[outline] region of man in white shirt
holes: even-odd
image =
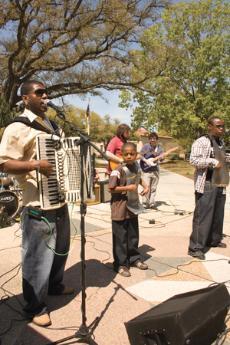
[[[15,175],[20,187],[23,192],[23,210],[21,216],[22,242],[22,264],[23,286],[23,295],[26,302],[24,310],[28,318],[37,325],[45,327],[51,324],[49,313],[45,301],[48,294],[57,295],[70,294],[74,292],[73,288],[69,288],[63,285],[62,281],[70,243],[70,223],[67,205],[65,204],[60,208],[48,210],[42,210],[40,204],[36,176],[37,170],[48,177],[53,172],[53,166],[46,160],[36,160],[36,145],[35,140],[36,136],[44,132],[55,133],[55,130],[45,114],[47,110],[47,91],[44,84],[38,81],[31,80],[22,84],[21,89],[21,94],[25,107],[23,114],[19,116],[19,122],[15,122],[11,124],[5,129],[0,146],[0,169],[5,172]]]

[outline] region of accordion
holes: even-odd
[[[53,173],[48,177],[38,172],[37,173],[37,178],[41,208],[45,210],[57,208],[61,207],[65,202],[74,203],[80,200],[81,184],[81,169],[83,169],[84,179],[83,192],[87,199],[93,198],[93,180],[94,172],[89,145],[85,144],[83,147],[84,152],[80,152],[79,137],[73,137],[61,138],[52,134],[41,134],[36,137],[36,152],[38,160],[46,160],[53,165]],[[83,156],[83,166],[81,166],[81,153]]]

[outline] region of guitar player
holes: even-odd
[[[149,138],[149,143],[145,144],[142,148],[140,152],[141,157],[140,162],[142,173],[142,179],[149,189],[149,192],[142,198],[143,206],[147,209],[151,208],[152,209],[156,208],[155,201],[156,191],[159,180],[159,161],[163,161],[163,151],[162,147],[158,143],[158,135],[155,131],[149,134],[148,140]]]
[[[109,160],[108,171],[109,176],[114,167],[122,163],[123,161],[121,152],[121,148],[123,144],[127,142],[130,136],[130,131],[131,131],[130,127],[126,124],[120,124],[117,128],[116,135],[110,140],[106,149],[106,154]]]

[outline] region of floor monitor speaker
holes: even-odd
[[[219,284],[207,288],[176,295],[144,313],[129,321],[125,325],[131,345],[210,345],[216,340],[218,335],[226,329],[225,320],[230,304],[230,296],[227,289],[224,284]]]

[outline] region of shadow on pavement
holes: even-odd
[[[148,252],[156,251],[154,250],[156,249],[146,244],[142,244],[144,245],[141,245],[138,249],[142,256],[144,260],[144,261],[149,259],[153,256],[151,255],[149,255]]]
[[[22,294],[5,298],[7,299],[1,301],[0,316],[0,345],[33,345],[42,345],[48,343],[48,339],[28,325],[29,321],[24,318],[22,309],[24,304]],[[82,289],[81,280],[81,261],[66,270],[64,275],[65,285],[72,286],[75,288],[75,294],[68,296],[48,296],[47,300],[47,304],[50,312],[57,310],[65,306],[80,293]],[[109,285],[114,278],[116,274],[113,270],[108,270],[108,267],[95,259],[91,259],[85,261],[86,271],[86,287],[105,287]],[[113,296],[111,296],[104,309],[91,325],[93,331],[96,328],[106,312],[113,300]],[[118,285],[115,289],[115,294],[117,293]]]

